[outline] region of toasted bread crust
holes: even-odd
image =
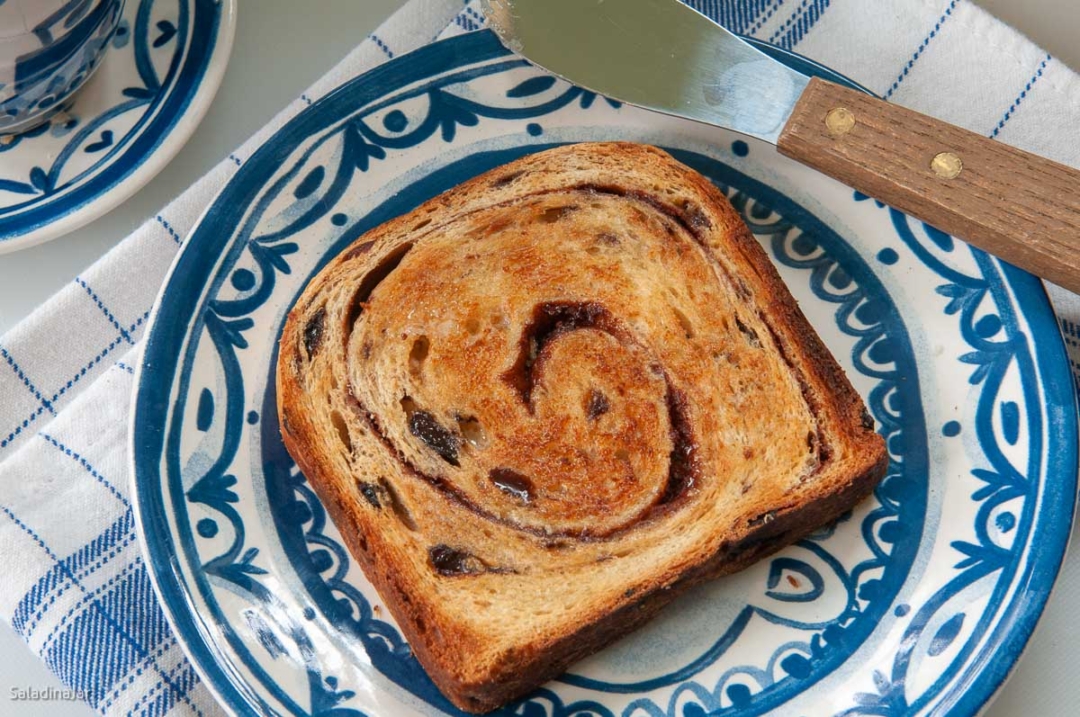
[[[483,713],[521,695],[641,624],[693,584],[740,570],[845,513],[871,492],[886,470],[887,454],[858,394],[803,315],[768,258],[726,199],[709,181],[653,147],[618,143],[581,145],[542,152],[476,178],[361,237],[312,281],[290,314],[281,339],[276,387],[283,440],[436,685],[461,709]],[[555,433],[528,433],[548,403],[563,415],[579,404],[545,385],[549,372],[563,384],[604,382],[626,394],[593,390],[585,413],[565,430],[606,430],[599,439],[582,432],[601,457],[584,459],[584,487],[569,500],[544,499],[567,479],[535,454]],[[718,370],[739,391],[757,367],[764,389],[753,382],[741,411],[751,428],[786,432],[785,447],[762,458],[766,436],[730,434],[746,443],[743,460],[716,436],[733,416],[710,386]],[[617,292],[674,267],[687,271],[686,283],[668,285],[678,320],[657,320],[630,294],[616,307]],[[489,299],[483,283],[503,278],[532,314],[499,303],[512,325],[456,334]],[[526,631],[489,634],[469,614],[485,601],[494,615],[513,615],[517,599]],[[531,475],[494,490],[485,481],[499,461],[530,466]],[[490,447],[467,443],[468,417],[455,413],[465,404],[489,423]],[[609,489],[599,480],[606,451],[630,467],[630,481]],[[480,247],[466,257],[488,272],[479,285],[447,257],[471,240]],[[445,286],[473,288],[478,304],[447,294],[445,312],[430,301],[442,275],[453,277]],[[565,600],[551,592],[562,572],[596,585]],[[537,252],[519,260],[514,254],[556,240],[564,253],[581,248],[573,262]],[[575,299],[574,273],[582,271],[600,299]],[[736,489],[715,473],[765,474],[777,472]],[[514,347],[532,339],[533,356],[511,376]],[[617,246],[596,229],[605,221],[623,227]],[[649,547],[675,529],[669,557]],[[481,369],[503,366],[502,384]],[[547,602],[564,611],[561,617],[546,616]],[[508,446],[498,430],[514,423]],[[548,595],[545,605],[517,590]],[[596,236],[596,245],[578,247],[584,235]],[[584,368],[564,369],[568,361],[585,361]],[[407,321],[407,306],[424,317]],[[539,390],[540,410],[527,391]]]

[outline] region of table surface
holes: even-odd
[[[318,12],[312,12],[311,4],[282,0],[239,0],[237,36],[223,86],[203,123],[177,158],[141,191],[108,215],[62,239],[11,255],[0,256],[0,336],[226,156],[331,67],[396,8],[403,0],[317,0]],[[1071,713],[1062,706],[1080,704],[1080,681],[1073,678],[1073,660],[1080,658],[1080,623],[1071,617],[1080,600],[1080,559],[1074,554],[1064,567],[1055,594],[1019,668],[986,717],[1048,716]],[[1080,70],[1080,13],[1074,0],[975,0],[979,4],[1021,30],[1068,65]],[[63,687],[9,627],[0,625],[0,714],[20,717],[45,714],[63,717],[86,717],[93,712],[81,702],[34,703],[10,701],[13,689]]]

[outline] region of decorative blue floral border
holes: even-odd
[[[341,165],[325,190],[326,170],[320,167],[311,170],[301,181],[291,172],[264,195],[252,215],[259,216],[271,199],[293,182],[295,199],[302,201],[318,192],[315,209],[298,212],[288,228],[267,236],[251,237],[254,221],[247,220],[239,239],[231,242],[223,267],[233,267],[243,251],[249,250],[260,270],[261,278],[246,270],[219,272],[210,293],[215,296],[228,275],[235,290],[248,293],[235,301],[213,301],[205,314],[193,317],[185,302],[165,302],[156,325],[169,328],[153,331],[145,360],[153,368],[151,379],[144,368],[134,430],[137,473],[153,489],[140,491],[140,512],[150,551],[171,562],[177,554],[167,552],[172,539],[157,489],[162,485],[157,469],[163,448],[169,445],[170,489],[174,505],[184,505],[185,499],[211,506],[233,525],[235,540],[225,553],[205,564],[202,569],[266,600],[269,612],[275,612],[276,600],[258,584],[257,576],[263,571],[255,563],[256,551],[243,549],[243,525],[231,504],[237,499],[228,486],[236,479],[225,474],[240,435],[240,425],[244,419],[243,394],[234,352],[247,346],[242,333],[253,325],[243,316],[272,294],[275,271],[288,272],[286,257],[297,247],[284,239],[312,223],[337,201],[355,170],[366,171],[368,161],[385,158],[385,150],[411,146],[412,139],[382,137],[360,119],[340,126],[337,131],[347,133]],[[155,394],[171,384],[178,357],[174,353],[188,326],[197,334],[206,330],[225,365],[225,383],[237,382],[226,391],[225,421],[236,429],[226,430],[226,443],[221,457],[198,484],[184,495],[178,491],[179,466],[176,455],[180,421],[173,420],[168,441],[147,411],[156,407],[164,413],[164,397]],[[1036,365],[1041,375],[1065,374],[1062,352],[1040,346],[1040,356],[1030,357],[1025,339],[1017,334],[1017,317],[1011,314],[1008,291],[997,279],[997,263],[978,256],[983,278],[964,277],[927,254],[900,214],[895,222],[899,234],[919,257],[951,282],[939,291],[953,300],[949,311],[962,312],[965,322],[964,337],[975,349],[965,358],[977,366],[972,383],[1000,381],[1000,372],[1013,361],[1025,361],[1025,378],[1034,382]],[[278,472],[274,480],[298,493],[305,499],[286,503],[294,513],[282,520],[305,527],[302,553],[311,564],[298,569],[316,600],[336,623],[348,624],[355,610],[362,639],[376,665],[391,678],[415,691],[417,680],[426,684],[426,676],[408,666],[407,648],[388,624],[374,619],[361,596],[351,594],[343,579],[348,554],[322,534],[325,518],[296,473],[281,474],[281,463],[269,460],[267,474]],[[504,51],[485,33],[434,45],[415,54],[394,66],[364,76],[364,87],[354,81],[320,103],[321,113],[309,111],[296,118],[244,168],[257,166],[260,155],[292,145],[299,140],[317,134],[323,121],[351,115],[345,107],[365,107],[400,80],[390,70],[411,74],[411,82],[424,77],[426,67],[442,72],[451,68],[503,57]],[[858,266],[860,261],[854,253],[839,265],[830,255],[834,248],[824,258],[817,256],[815,244],[793,245],[790,252],[782,243],[785,232],[777,231],[773,249],[779,260],[795,268],[811,270],[814,292],[821,298],[839,303],[838,321],[845,332],[860,338],[855,355],[859,370],[874,371],[870,364],[881,365],[904,348],[895,341],[883,348],[885,333],[874,327],[889,315],[889,310],[862,300],[861,285],[851,293],[852,277],[837,267]],[[488,108],[441,91],[439,82],[416,91],[429,93],[433,109],[426,120],[408,137],[425,139],[438,130],[447,141],[452,140],[456,125],[472,126],[482,117],[504,115],[506,110]],[[1051,405],[1058,408],[1062,419],[1045,431],[1058,450],[1049,455],[1058,462],[1051,471],[1052,475],[1068,474],[1075,485],[1075,420],[1067,378],[1062,382],[1052,381],[1041,387],[1052,395]],[[1052,581],[1046,575],[1056,574],[1071,515],[1071,500],[1044,502],[1046,525],[1035,557],[1045,563],[1042,574],[1032,572],[1032,577],[1044,580],[1036,588],[1040,606]],[[879,675],[875,680],[879,692],[858,697],[859,707],[849,714],[905,715],[921,707],[903,702],[903,681],[909,655],[901,653],[891,676]],[[894,469],[878,491],[881,507],[865,520],[864,531],[869,531],[871,545],[883,536],[884,525],[902,526],[902,521],[892,520],[905,504],[897,498],[912,487],[902,472],[903,466],[894,461]],[[980,545],[965,544],[954,546],[966,557],[957,567],[963,572],[954,582],[959,587],[992,569],[1008,570],[1009,561],[999,554],[986,529],[979,529]],[[229,186],[235,196],[219,198],[212,222],[204,222],[203,227],[237,226],[242,214],[262,192],[262,177],[250,176],[246,182],[239,179]],[[913,452],[895,442],[905,440],[904,434],[890,425],[890,417],[904,414],[899,406],[887,403],[911,399],[887,386],[889,376],[881,376],[882,382],[870,397],[870,405],[883,425],[895,456],[912,456]],[[996,470],[980,474],[989,487],[974,497],[990,506],[979,515],[988,520],[994,508],[1022,489],[1015,472],[1006,470],[1007,460],[999,464],[992,449],[987,453]],[[179,261],[169,291],[174,295],[188,296],[201,287],[216,258],[193,256],[194,252],[186,252]],[[1029,324],[1056,332],[1039,285],[1024,275],[1006,270],[1003,276],[1028,299],[1024,312]],[[322,675],[314,663],[309,668],[312,714],[333,710],[335,715],[348,713],[340,704],[351,695],[337,690],[336,679]],[[219,668],[211,647],[196,639],[188,641],[198,663],[231,707],[247,704]],[[837,650],[826,649],[845,642],[844,630],[837,624],[809,645],[809,657],[824,665]],[[549,690],[541,690],[533,697],[563,715],[586,711],[609,715],[605,707],[593,703],[565,705]],[[177,566],[158,568],[158,584],[168,605],[183,605],[182,587],[170,581],[167,574],[180,572]],[[984,317],[975,320],[976,298],[989,292],[1003,309],[996,325],[987,324]],[[727,697],[740,708],[740,713],[752,714],[783,701],[747,700],[750,695],[728,690]],[[951,701],[961,711],[975,712],[990,694],[984,689],[981,693],[973,690],[952,696]],[[719,691],[687,687],[696,696],[699,713],[720,708]],[[550,104],[545,113],[576,100],[586,105],[596,98],[575,88]],[[959,633],[961,622],[950,621],[935,634],[935,644],[947,646]],[[810,677],[814,664],[805,657],[794,661],[788,656],[787,674]],[[1018,637],[1014,631],[1004,637],[1022,646],[1034,618],[1030,609],[1017,618],[1023,632]],[[1004,677],[991,667],[973,678],[976,683],[987,682],[992,692]],[[980,405],[979,438],[992,444],[996,439],[989,421]],[[536,78],[513,89],[525,96],[551,88],[539,86],[547,78]],[[668,709],[644,703],[632,705],[648,714],[663,714],[676,709],[678,694],[673,697]],[[307,713],[267,680],[264,685],[297,714]],[[226,623],[220,627],[234,650],[243,655],[246,648]],[[181,520],[180,530],[185,554],[195,556],[193,537]],[[191,616],[170,608],[182,634],[196,636],[186,625]],[[928,623],[929,615],[918,614],[911,629],[912,642]],[[1026,514],[1011,526],[1025,535],[1032,527],[1032,515]],[[274,446],[273,422],[264,420],[262,431],[265,446]],[[905,541],[897,541],[899,528],[892,528],[892,539],[884,541],[893,545],[917,546],[918,541],[907,535]],[[392,113],[383,119],[390,133],[407,128]],[[397,676],[378,661],[383,652],[405,672]],[[421,198],[435,193],[432,181],[409,190]],[[1003,330],[1013,334],[1006,350],[990,339]],[[384,220],[385,208],[366,217],[363,224],[372,226]],[[198,587],[211,606],[214,602],[204,578],[197,577]],[[1025,401],[1039,400],[1039,386],[1025,386]],[[448,706],[437,693],[430,697],[421,685],[422,696],[443,708]],[[335,591],[347,602],[335,610],[333,602],[324,599]],[[181,386],[180,403],[173,407],[173,416],[183,415],[183,400],[187,389]],[[260,680],[267,679],[253,659],[246,662]],[[922,608],[931,613],[946,605],[946,598]],[[478,69],[484,72],[508,68],[514,61]],[[280,648],[272,643],[272,631],[262,646],[271,651]],[[984,391],[989,409],[994,407],[993,391]],[[1025,486],[1029,495],[1042,487],[1034,481]],[[303,651],[304,636],[289,631]],[[197,232],[191,243],[213,240]],[[1030,434],[1043,436],[1044,427],[1033,425]],[[736,204],[746,208],[744,195],[734,194]],[[273,416],[273,406],[263,405],[263,417]],[[365,227],[358,225],[345,236],[353,237]],[[1029,467],[1028,475],[1040,475],[1037,464]],[[200,521],[199,532],[212,530],[207,523]],[[752,211],[745,215],[752,223],[759,218]],[[194,346],[182,360],[189,365]],[[887,554],[875,549],[876,558],[884,560]],[[287,615],[280,624],[296,624]],[[691,714],[693,705],[685,706],[682,713]],[[695,157],[688,155],[679,158],[693,163]],[[394,209],[401,212],[404,208],[400,199]],[[318,600],[319,583],[326,594]],[[776,195],[773,204],[783,203],[783,197]],[[293,168],[295,173],[305,164],[303,160]],[[1031,412],[1029,419],[1038,421],[1041,417]],[[1024,503],[1033,511],[1034,499]],[[863,355],[869,355],[872,360],[859,362]],[[474,161],[468,169],[480,170]],[[1019,649],[1009,655],[1015,660]],[[925,693],[933,696],[940,688]],[[799,211],[794,205],[787,212]],[[312,550],[308,544],[322,546]],[[1016,541],[1022,547],[1028,541]],[[942,239],[931,232],[931,238]],[[872,272],[865,273],[874,281]]]
[[[5,143],[0,143],[0,165],[4,154],[47,132],[59,136],[72,133],[64,148],[46,165],[33,167],[26,177],[0,176],[0,189],[28,196],[25,202],[0,208],[0,244],[18,239],[80,209],[110,191],[141,167],[185,115],[201,84],[217,47],[224,0],[176,0],[180,11],[177,24],[165,23],[150,24],[152,8],[158,0],[129,0],[139,2],[133,27],[124,19],[110,40],[119,47],[132,41],[141,84],[124,90],[125,100],[99,116],[91,118],[77,130],[73,121],[46,123]],[[69,181],[59,185],[60,174],[73,154],[80,149],[102,155],[94,165]],[[112,132],[98,132],[103,125],[118,116],[133,111],[141,112],[140,120],[122,137],[114,137]],[[150,53],[169,42],[176,43],[166,76],[158,78]]]

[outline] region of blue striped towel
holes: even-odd
[[[0,340],[0,548],[5,568],[0,580],[0,614],[67,686],[80,691],[90,706],[103,714],[219,714],[220,710],[184,655],[158,607],[140,555],[131,512],[126,435],[132,374],[151,304],[184,235],[240,163],[283,122],[346,79],[435,38],[479,29],[484,21],[476,3],[457,0],[412,0],[331,72],[229,158]],[[690,0],[692,4],[731,28],[812,57],[851,77],[889,99],[1065,163],[1080,167],[1080,81],[1073,72],[967,0]],[[1050,287],[1076,368],[1080,366],[1080,298]],[[1068,663],[1064,643],[1037,639],[1031,657]],[[1023,696],[1032,713],[1056,713],[1052,694]],[[1080,588],[1067,565],[1056,601],[1069,600]],[[1046,620],[1068,621],[1051,607]],[[1051,625],[1043,635],[1059,632]]]

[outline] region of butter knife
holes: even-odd
[[[837,84],[800,74],[768,56],[678,0],[482,0],[488,21],[507,47],[537,65],[580,86],[633,105],[727,128],[778,145],[779,152],[1011,263],[1074,292],[1080,292],[1080,171]]]

